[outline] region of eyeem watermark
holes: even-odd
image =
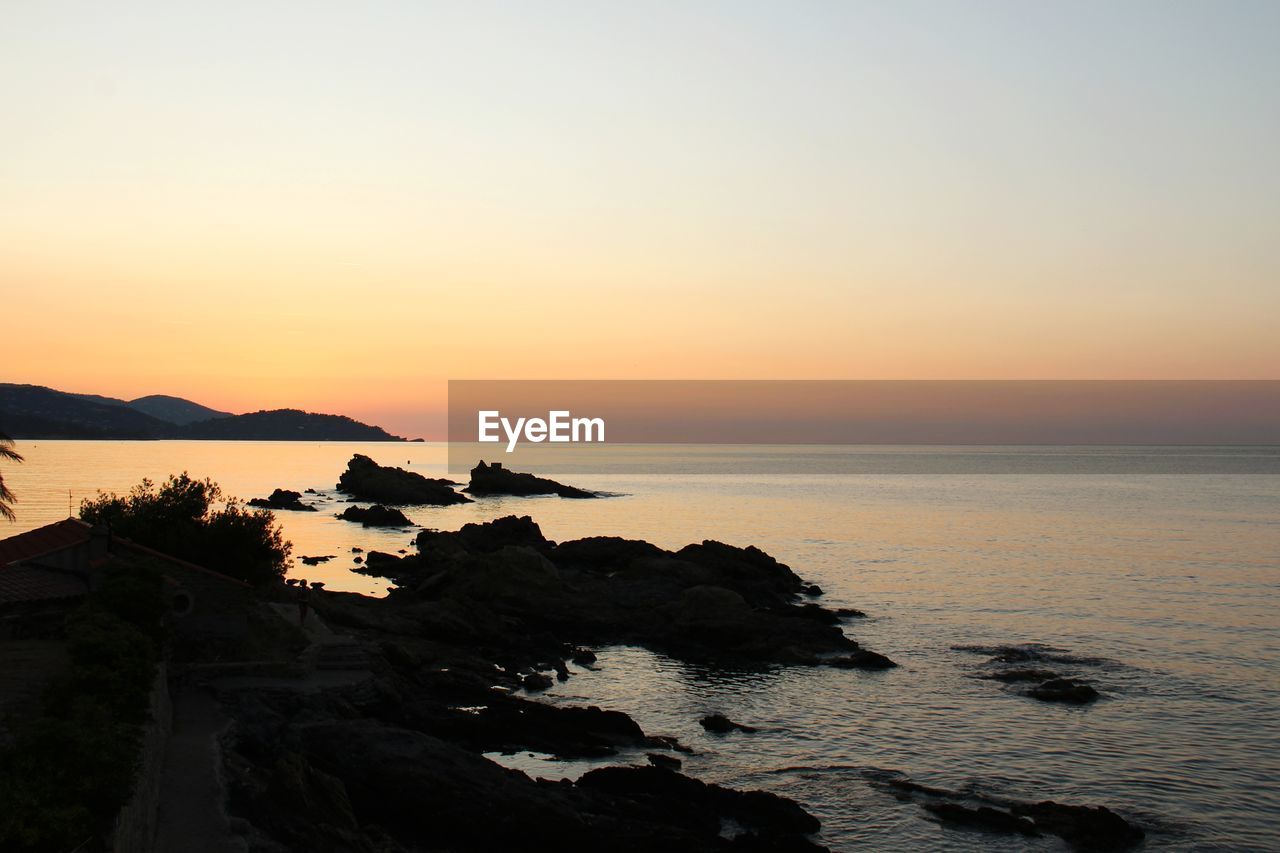
[[[478,414],[478,440],[483,443],[498,443],[502,438],[496,433],[500,428],[507,441],[506,452],[512,453],[521,439],[534,443],[546,441],[556,443],[605,442],[605,423],[603,418],[572,417],[569,410],[549,410],[547,419],[519,417],[513,422],[496,410],[480,410]]]

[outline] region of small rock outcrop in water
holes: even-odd
[[[914,802],[940,822],[996,833],[1030,836],[1053,835],[1062,839],[1074,849],[1092,851],[1123,851],[1135,846],[1145,838],[1145,830],[1105,807],[1061,804],[1050,800],[1032,802],[979,793],[967,788],[962,792],[918,784],[897,773],[886,771],[866,771],[865,775],[871,785],[905,802]]]
[[[413,522],[397,509],[380,505],[375,505],[369,508],[349,507],[336,516],[341,519],[360,523],[366,527],[403,527],[412,526]]]
[[[340,477],[337,488],[359,500],[398,505],[409,504],[423,504],[440,506],[471,502],[470,499],[454,490],[455,482],[443,479],[433,479],[396,467],[381,466],[368,457],[361,454],[355,454],[348,463],[348,467]]]
[[[1035,684],[1029,688],[1010,692],[1041,701],[1080,705],[1092,703],[1102,696],[1092,684],[1073,676],[1071,670],[1081,667],[1095,667],[1115,664],[1105,659],[1072,655],[1059,648],[1033,643],[1034,644],[993,646],[970,645],[952,646],[953,650],[991,656],[984,666],[999,669],[978,672],[975,677],[1011,685]],[[1039,663],[1041,666],[1007,666],[1011,664],[1027,664]],[[1050,668],[1050,666],[1068,667],[1068,671]]]
[[[1043,701],[1060,702],[1072,704],[1085,704],[1095,701],[1100,697],[1098,691],[1087,683],[1071,678],[1055,678],[1044,682],[1026,692],[1026,696]]]
[[[528,496],[553,494],[564,498],[583,499],[600,497],[596,493],[569,486],[530,474],[510,471],[498,462],[487,464],[482,459],[470,473],[470,481],[466,489],[470,494],[478,496]]]
[[[709,540],[671,553],[647,542],[610,537],[596,537],[557,544],[546,539],[537,524],[527,517],[510,516],[483,524],[468,524],[453,532],[423,530],[417,537],[418,554],[398,559],[390,555],[360,571],[391,579],[399,586],[390,601],[411,604],[414,616],[449,626],[453,634],[502,645],[515,641],[511,625],[530,635],[553,635],[578,645],[633,644],[685,659],[737,658],[745,662],[774,662],[878,669],[894,666],[886,657],[863,649],[842,633],[838,616],[811,602],[798,603],[806,584],[788,567],[755,547],[740,548]]]
[[[301,511],[317,511],[314,506],[302,503],[300,492],[276,488],[268,498],[254,498],[248,502],[248,506],[278,510]]]
[[[722,714],[716,713],[702,717],[699,722],[702,727],[708,731],[717,734],[724,734],[735,731],[740,731],[746,733],[752,733],[758,731],[753,727],[734,722]]]
[[[334,559],[334,555],[325,555],[321,556],[302,556],[298,559],[305,565],[314,566],[328,561]]]

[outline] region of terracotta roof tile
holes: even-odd
[[[81,521],[69,518],[43,527],[0,540],[0,566],[58,551],[86,542],[90,539],[91,526]]]
[[[83,596],[88,593],[88,584],[81,578],[71,573],[28,564],[0,566],[0,604],[51,600]]]

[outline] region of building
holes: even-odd
[[[68,519],[0,540],[0,637],[39,636],[59,629],[65,612],[100,584],[104,568],[113,560],[137,560],[156,564],[165,578],[170,598],[175,634],[233,639],[243,635],[251,588],[242,581],[111,534],[104,526],[93,527],[77,519]]]

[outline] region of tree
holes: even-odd
[[[245,509],[235,498],[226,499],[223,509],[212,508],[224,498],[220,487],[210,480],[195,480],[185,472],[177,477],[172,475],[159,487],[146,478],[126,496],[100,493],[97,498],[83,500],[79,517],[88,523],[109,525],[113,533],[171,555],[253,584],[263,584],[283,579],[291,549],[270,511]]]
[[[0,516],[9,521],[14,521],[16,517],[11,504],[16,501],[16,497],[5,485],[2,474],[0,474]],[[23,457],[13,449],[13,441],[6,435],[0,432],[0,460],[23,462]]]

